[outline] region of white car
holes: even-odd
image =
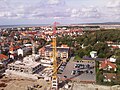
[[[75,75],[76,74],[76,70],[72,70],[72,71],[71,75]]]

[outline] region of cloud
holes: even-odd
[[[109,0],[108,4],[107,5],[108,8],[120,8],[120,0]]]
[[[101,15],[99,9],[98,9],[95,7],[82,7],[84,8],[77,9],[73,8],[75,9],[71,9],[71,17],[78,18],[98,18],[99,16],[99,19]],[[69,11],[70,11],[70,10],[69,9]]]
[[[48,4],[53,5],[57,5],[66,3],[62,0],[48,0]]]
[[[80,15],[80,10],[79,9],[75,9],[75,8],[71,10],[71,17],[79,17]]]
[[[105,7],[91,6],[84,6],[80,8],[79,7],[75,7],[67,6],[66,2],[64,2],[68,0],[33,0],[28,1],[26,0],[19,0],[21,1],[15,0],[0,0],[0,18],[13,19],[46,19],[64,19],[62,20],[71,19],[76,19],[77,17],[77,20],[82,19],[86,20],[89,19],[93,19],[97,20],[100,19],[111,20],[109,19],[114,18],[119,19],[120,17],[120,0],[109,0]]]
[[[0,0],[0,2],[3,1],[8,1],[6,0]]]
[[[112,20],[116,20],[120,19],[120,0],[109,0],[109,1],[106,5],[103,11],[104,11],[104,14],[107,19]]]
[[[82,11],[84,17],[87,18],[98,18],[99,17],[100,19],[101,14],[98,8],[96,7],[90,7],[88,8],[83,8]]]
[[[42,18],[57,17],[66,17],[69,15],[65,13],[67,12],[64,12],[64,7],[61,6],[65,6],[65,1],[63,0],[42,0],[36,1],[33,3],[28,4],[27,0],[25,3],[23,0],[19,1],[14,0],[10,0],[6,2],[5,0],[1,0],[0,3],[0,17],[13,18],[25,18],[29,19],[34,18]]]
[[[67,18],[95,18],[100,17],[100,13],[99,12],[96,8],[97,7],[79,8],[79,9],[66,7],[66,3],[65,0],[41,0],[38,2],[39,1],[29,4],[27,3],[29,2],[18,1],[10,0],[6,2],[5,0],[2,0],[0,4],[0,17],[9,18],[22,18],[33,19],[40,18],[38,19],[43,18],[54,18],[56,19],[69,17]],[[26,5],[27,4],[29,5]]]

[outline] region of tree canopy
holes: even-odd
[[[90,51],[92,51],[93,50],[98,52],[98,57],[104,57],[102,58],[110,57],[113,53],[114,55],[114,51],[111,51],[111,48],[107,45],[106,41],[111,41],[116,43],[119,44],[120,40],[120,30],[108,30],[104,31],[100,30],[102,31],[88,32],[86,32],[82,35],[74,37],[75,36],[68,36],[68,35],[61,37],[57,37],[57,43],[60,44],[66,44],[70,47],[74,48],[75,49],[71,51],[73,51],[75,55],[77,55],[82,58],[85,55],[89,55]],[[83,45],[86,48],[82,48]]]

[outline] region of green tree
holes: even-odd
[[[119,49],[115,51],[115,55],[118,56],[120,56],[120,50]]]

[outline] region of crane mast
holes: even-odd
[[[52,76],[52,89],[57,90],[58,90],[58,83],[57,70],[57,66],[56,53],[56,34],[55,36],[56,32],[56,24],[59,24],[56,22],[54,23],[53,32],[52,42],[53,54],[53,70],[54,74]],[[55,72],[54,73],[54,71],[55,71]]]

